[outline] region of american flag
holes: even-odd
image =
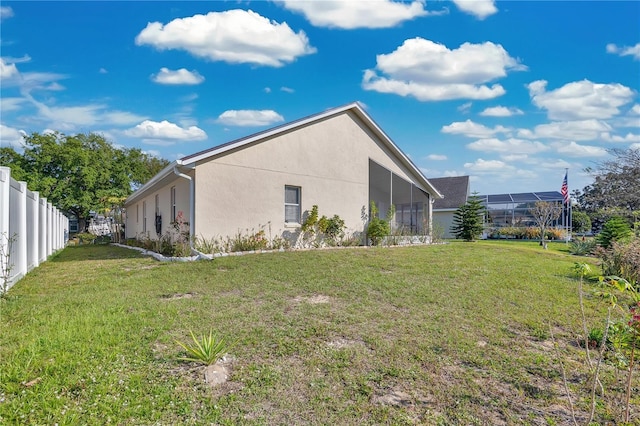
[[[569,197],[568,184],[568,171],[567,171],[563,180],[560,193],[563,195],[564,204],[568,204],[570,199]]]

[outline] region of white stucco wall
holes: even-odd
[[[451,227],[453,223],[455,209],[450,210],[442,210],[433,212],[433,223],[434,227],[438,226],[443,233],[442,238],[456,238],[451,231]]]
[[[171,187],[176,187],[176,212],[183,211],[184,220],[188,222],[190,209],[189,200],[189,181],[183,178],[176,176],[174,179],[154,191],[150,191],[134,203],[127,205],[125,234],[127,238],[141,238],[145,235],[151,239],[158,239],[155,229],[155,219],[156,205],[155,196],[158,195],[158,200],[159,212],[162,218],[162,234],[165,234],[171,226]],[[143,229],[143,202],[146,202],[147,232],[145,233]]]
[[[330,118],[242,149],[202,161],[196,165],[196,236],[207,238],[233,236],[239,231],[245,232],[270,223],[273,237],[287,231],[296,231],[296,226],[284,225],[284,185],[301,187],[302,212],[310,211],[313,205],[318,205],[320,215],[332,216],[336,214],[344,219],[349,231],[363,231],[364,224],[361,218],[362,209],[368,210],[369,184],[369,158],[407,180],[413,180],[406,168],[393,158],[387,148],[373,137],[352,113],[346,112]]]

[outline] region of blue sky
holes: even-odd
[[[172,160],[267,128],[355,101],[361,102],[371,116],[428,177],[470,175],[472,190],[489,193],[559,190],[566,167],[569,171],[569,189],[580,189],[592,181],[582,170],[608,158],[607,148],[640,147],[640,1],[435,1],[393,2],[385,0],[315,1],[284,1],[144,2],[0,2],[0,145],[19,147],[23,133],[57,131],[65,133],[100,132],[116,145],[136,148]]]

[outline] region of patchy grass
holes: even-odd
[[[567,424],[571,417],[562,386],[562,377],[549,332],[549,322],[559,345],[573,393],[585,396],[589,386],[580,348],[574,343],[581,330],[575,280],[570,272],[576,259],[565,254],[563,245],[553,245],[545,252],[534,243],[476,242],[417,247],[326,250],[278,253],[224,258],[198,263],[159,263],[129,250],[107,246],[71,246],[26,276],[0,303],[0,424],[419,424],[525,424],[538,425]],[[211,329],[236,342],[226,362],[231,375],[226,383],[212,388],[203,383],[201,367],[177,360],[185,353],[175,342],[188,340],[190,330],[199,335]],[[619,408],[599,403],[597,420],[605,424]],[[587,300],[587,311],[594,324],[605,315],[593,300]],[[585,421],[589,400],[581,398],[577,401],[578,419]]]

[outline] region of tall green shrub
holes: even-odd
[[[601,233],[597,236],[597,241],[599,245],[605,248],[609,248],[613,241],[623,242],[630,239],[633,235],[633,233],[627,221],[620,217],[614,217],[605,223]]]
[[[378,217],[378,209],[373,200],[371,203],[369,224],[367,228],[367,236],[371,241],[371,245],[377,245],[381,243],[384,238],[389,235],[391,231],[389,222]]]
[[[453,226],[451,226],[451,230],[455,237],[467,241],[473,241],[479,237],[483,231],[483,218],[485,211],[485,207],[475,193],[468,199],[466,203],[457,210],[454,214]]]

